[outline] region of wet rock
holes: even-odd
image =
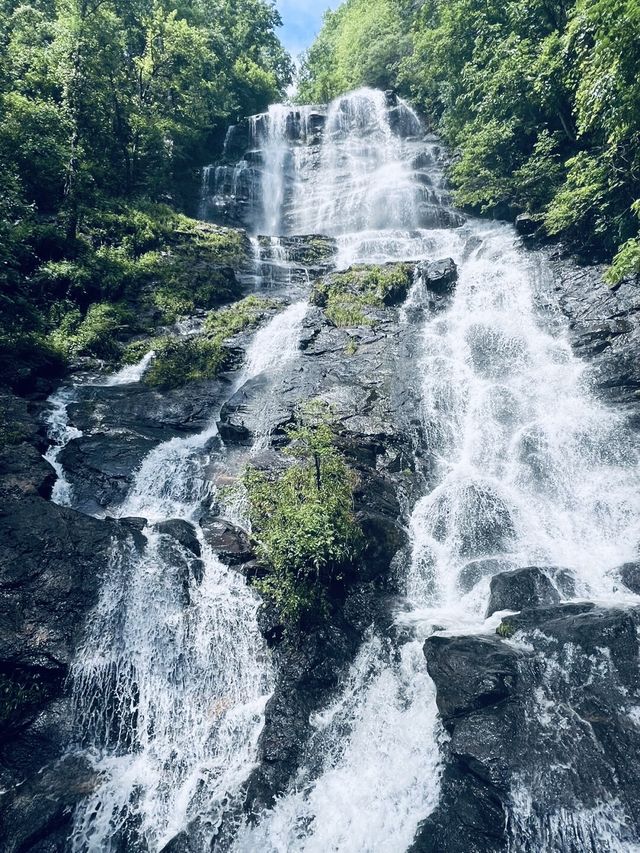
[[[535,233],[538,229],[540,225],[539,221],[530,214],[519,214],[515,220],[515,227],[518,234],[522,236],[529,236]]]
[[[184,520],[171,520],[156,525],[156,529],[162,536],[159,548],[168,565],[172,566],[181,582],[184,603],[187,607],[191,602],[192,578],[197,585],[202,582],[204,575],[204,564],[201,558],[201,548],[194,526]]]
[[[278,437],[282,439],[287,425],[293,421],[293,403],[288,403],[285,397],[272,387],[269,378],[264,374],[251,379],[222,407],[218,426],[221,437],[225,442],[242,446],[251,446],[258,434],[268,434],[274,439]]]
[[[550,849],[557,838],[558,821],[572,830],[562,835],[562,853],[596,853],[600,848],[593,835],[594,819],[588,816],[604,802],[617,802],[633,838],[640,824],[638,771],[640,767],[640,730],[629,717],[639,700],[637,628],[640,610],[609,610],[588,603],[557,605],[528,610],[504,620],[498,632],[515,640],[511,645],[489,637],[431,637],[425,644],[427,665],[436,685],[438,707],[450,739],[444,746],[444,768],[439,805],[420,827],[412,853],[460,853]],[[516,794],[525,789],[529,806],[522,808]]]
[[[71,755],[49,766],[23,784],[3,793],[0,799],[0,848],[6,853],[64,853],[69,849],[69,836],[72,826],[75,807],[94,790],[98,781],[98,774],[84,758]]]
[[[502,610],[511,610],[518,611],[528,608],[532,608],[555,604],[560,601],[560,595],[551,580],[539,567],[528,567],[498,574],[492,578],[490,598],[486,616]]]
[[[250,539],[246,532],[225,519],[217,518],[203,522],[202,528],[205,541],[223,564],[230,566],[237,566],[250,563],[254,558],[254,554]]]
[[[458,582],[460,589],[464,592],[468,592],[478,583],[484,578],[489,577],[504,572],[513,570],[516,567],[508,561],[498,558],[486,558],[471,561],[465,565],[459,573]]]
[[[25,442],[18,445],[0,447],[0,495],[15,498],[37,496],[48,499],[51,493],[56,480],[55,470],[45,461],[37,448]]]
[[[606,401],[623,406],[629,415],[631,424],[640,429],[640,283],[628,279],[613,291],[603,280],[604,266],[579,266],[574,263],[556,258],[551,260],[555,276],[555,290],[560,308],[570,320],[570,333],[572,344],[578,355],[589,359],[590,363],[587,375],[592,385]]]
[[[268,237],[258,237],[261,253],[261,260],[285,260],[302,267],[316,270],[320,273],[328,271],[333,265],[333,261],[338,250],[338,244],[335,238],[317,234],[275,238]]]
[[[159,523],[155,526],[159,533],[172,537],[175,540],[186,550],[199,558],[201,555],[201,547],[195,529],[191,523],[178,519]]]
[[[513,695],[518,679],[518,661],[521,654],[495,638],[459,637],[454,638],[434,636],[425,641],[425,652],[429,673],[439,687],[437,703],[445,728],[452,730],[454,719],[458,716],[499,704]]]
[[[619,576],[623,584],[633,593],[640,595],[640,562],[630,562],[622,565],[616,572]]]
[[[59,459],[65,471],[65,475],[73,490],[74,506],[86,513],[97,514],[118,506],[124,501],[134,481],[136,472],[143,460],[159,442],[139,435],[124,432],[101,435],[84,436],[70,442],[60,454]]]
[[[273,806],[276,796],[284,792],[309,755],[309,740],[314,731],[309,719],[312,713],[327,705],[341,681],[360,644],[363,624],[369,626],[375,618],[379,604],[368,585],[353,589],[347,599],[348,605],[333,614],[331,620],[311,619],[297,627],[289,625],[285,631],[272,607],[263,608],[261,615],[261,628],[270,643],[277,674],[276,689],[266,708],[264,729],[259,742],[259,764],[246,785],[245,812],[254,815]]]
[[[439,295],[447,295],[452,293],[458,280],[458,271],[455,262],[450,258],[419,265],[418,272],[422,277],[429,291]]]
[[[143,549],[144,539],[135,521],[98,520],[49,502],[41,496],[49,494],[51,483],[50,468],[38,457],[39,449],[28,444],[3,448],[3,476],[0,486],[0,788],[4,789],[0,799],[0,846],[3,850],[38,851],[65,851],[74,804],[84,795],[95,774],[71,758],[58,763],[73,739],[68,673],[72,659],[81,640],[87,616],[98,602],[102,579],[109,570],[114,547]]]
[[[141,384],[131,386],[87,387],[78,390],[79,400],[69,406],[70,421],[86,435],[95,436],[114,434],[119,435],[124,430],[150,440],[161,442],[181,435],[200,432],[210,423],[212,412],[220,401],[229,384],[224,379],[191,382],[187,386],[161,392]]]

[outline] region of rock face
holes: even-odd
[[[388,597],[395,592],[393,563],[407,547],[408,537],[403,522],[403,508],[422,476],[427,476],[428,465],[416,472],[417,425],[412,421],[417,385],[412,349],[419,326],[403,326],[396,298],[390,306],[373,308],[361,326],[336,327],[320,305],[309,309],[302,329],[300,354],[294,369],[281,376],[276,387],[260,376],[251,380],[222,408],[219,428],[227,446],[250,446],[258,434],[267,435],[270,447],[278,451],[285,439],[285,428],[295,419],[299,405],[318,398],[331,407],[337,444],[359,479],[354,494],[356,517],[365,534],[367,549],[347,587],[332,593],[330,619],[309,617],[300,627],[282,625],[271,605],[262,610],[261,627],[273,654],[277,678],[275,692],[266,709],[265,726],[259,742],[259,764],[246,787],[245,812],[254,814],[272,805],[275,797],[284,792],[303,762],[308,767],[308,742],[313,732],[309,715],[328,704],[361,644],[363,633],[376,621],[388,619]],[[227,562],[242,559],[244,572],[253,570],[248,549],[223,521],[203,525],[205,537]],[[265,458],[266,467],[278,467],[277,456]],[[399,370],[406,379],[400,388],[396,380]],[[266,392],[270,394],[268,409],[264,404]]]
[[[93,774],[83,761],[68,760],[56,765],[74,738],[67,675],[88,613],[97,603],[102,577],[108,569],[112,545],[130,539],[141,548],[142,538],[135,526],[122,522],[95,520],[47,501],[55,476],[31,443],[4,446],[0,455],[0,784],[4,794],[0,796],[0,846],[4,850],[65,850],[71,810],[92,784]],[[28,432],[32,438],[38,434],[34,419]]]
[[[419,273],[423,278],[429,291],[441,296],[452,293],[458,280],[458,272],[456,264],[451,258],[420,265],[419,269]]]
[[[617,571],[622,582],[629,590],[636,594],[640,595],[640,562],[631,562],[623,565]]]
[[[640,610],[606,610],[587,603],[532,609],[504,621],[499,633],[513,637],[512,643],[489,637],[431,637],[424,646],[428,669],[438,688],[437,705],[450,740],[444,747],[445,762],[439,806],[423,825],[412,849],[413,853],[485,853],[512,850],[561,850],[565,853],[593,853],[606,848],[607,821],[623,820],[633,838],[640,825],[640,729],[632,719],[639,699],[640,682],[637,662]],[[531,799],[521,796],[526,789]]]
[[[493,577],[491,581],[491,590],[487,616],[502,610],[513,610],[518,611],[528,607],[536,607],[558,603],[560,599],[560,595],[551,580],[540,568],[532,567],[501,573]]]
[[[561,309],[570,318],[570,332],[573,346],[579,355],[585,357],[589,363],[588,376],[594,389],[607,401],[617,404],[629,414],[631,422],[636,428],[640,427],[640,283],[629,279],[613,291],[602,280],[603,268],[595,266],[581,267],[557,258],[553,261],[558,301]]]
[[[123,387],[107,387],[85,386],[77,390],[78,401],[69,406],[69,421],[82,432],[82,436],[73,440],[64,448],[59,458],[73,491],[74,505],[85,513],[101,514],[120,505],[128,493],[141,462],[155,446],[172,438],[202,431],[208,423],[228,384],[224,379],[191,383],[186,387],[161,393],[141,384]]]

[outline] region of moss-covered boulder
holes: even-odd
[[[344,272],[330,274],[317,281],[314,285],[311,296],[311,303],[323,308],[327,317],[335,326],[344,328],[376,324],[376,310],[403,303],[413,282],[414,270],[413,265],[404,263],[391,263],[380,266],[376,265],[356,265]]]
[[[167,335],[162,337],[148,338],[131,343],[125,352],[124,363],[135,363],[148,352],[153,351],[155,356],[143,379],[144,383],[152,387],[166,390],[180,387],[190,382],[214,378],[222,372],[235,366],[238,360],[238,354],[230,342],[233,337],[259,323],[274,306],[273,301],[255,296],[250,296],[229,306],[210,312],[205,321],[202,334],[184,337]]]

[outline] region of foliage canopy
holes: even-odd
[[[306,55],[301,74],[300,97],[306,101],[327,100],[360,85],[393,87],[416,103],[458,155],[451,172],[458,203],[481,211],[510,216],[520,211],[536,215],[549,233],[567,239],[578,249],[615,262],[609,277],[612,283],[640,270],[640,248],[637,213],[640,196],[640,0],[366,0],[346,0],[336,12],[328,13],[318,39]]]

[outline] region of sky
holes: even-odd
[[[310,46],[321,26],[324,12],[329,8],[334,8],[339,4],[339,0],[277,0],[277,5],[283,20],[283,27],[279,34],[286,48],[295,58],[303,51]]]

